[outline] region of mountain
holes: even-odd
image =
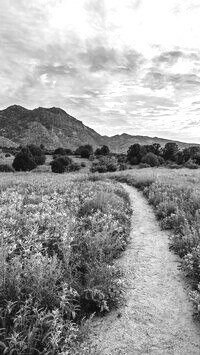
[[[43,108],[41,107],[31,110],[25,108],[17,105],[14,105],[0,111],[0,146],[9,146],[24,145],[32,143],[37,145],[44,144],[46,148],[53,149],[60,147],[75,149],[81,145],[89,143],[95,148],[104,144],[109,146],[110,150],[114,152],[126,152],[130,145],[135,143],[146,144],[159,143],[163,146],[171,140],[164,139],[155,137],[153,138],[145,136],[132,136],[127,134],[117,135],[110,137],[106,136],[102,136],[90,128],[86,126],[80,121],[66,113],[64,110],[55,107],[49,108]],[[183,148],[191,144],[181,142],[177,142],[180,148]]]
[[[158,143],[163,147],[166,143],[171,142],[177,143],[180,149],[181,148],[182,149],[192,145],[199,145],[197,144],[193,144],[181,142],[162,138],[145,136],[136,135],[134,136],[123,133],[123,134],[110,137],[103,136],[105,144],[109,146],[111,151],[116,152],[114,151],[126,152],[130,146],[136,143],[138,143],[141,145],[150,145],[154,143]]]
[[[0,136],[7,138],[16,143],[23,145],[33,143],[38,145],[43,144],[49,149],[53,149],[57,147],[62,147],[75,149],[76,148],[84,143],[88,143],[95,147],[101,144],[101,136],[93,130],[86,126],[80,121],[71,116],[61,109],[53,107],[51,108],[44,108],[40,107],[33,110],[29,110],[18,105],[14,105],[0,111]]]

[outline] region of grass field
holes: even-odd
[[[172,230],[171,248],[181,256],[183,270],[192,282],[193,288],[191,295],[198,313],[200,304],[200,171],[187,169],[173,170],[162,168],[146,168],[107,174],[89,174],[82,171],[76,173],[54,174],[49,172],[13,173],[0,173],[0,203],[1,217],[0,232],[1,236],[0,279],[0,348],[4,354],[17,353],[22,355],[43,354],[87,354],[89,350],[79,348],[80,341],[87,331],[86,324],[83,319],[90,316],[93,312],[104,313],[117,306],[121,299],[124,287],[122,273],[114,266],[113,262],[127,246],[129,234],[131,212],[128,195],[124,191],[122,186],[115,181],[125,182],[142,190],[154,210],[162,228]]]
[[[128,242],[131,212],[127,195],[119,184],[107,181],[91,182],[83,176],[77,179],[69,175],[22,173],[20,174],[2,174],[0,178],[1,182],[0,203],[1,216],[0,233],[1,237],[0,262],[0,348],[3,354],[79,354],[78,344],[81,336],[81,331],[86,328],[82,326],[83,317],[88,317],[94,312],[104,313],[117,306],[120,301],[123,290],[122,273],[113,265],[113,261],[124,250]]]

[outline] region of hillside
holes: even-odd
[[[133,136],[126,134],[111,136],[113,137],[102,136],[90,128],[86,126],[80,121],[66,113],[65,111],[59,108],[43,108],[41,107],[31,110],[25,108],[17,105],[14,105],[0,111],[0,146],[15,146],[16,144],[24,145],[29,143],[40,144],[44,144],[49,149],[53,149],[57,147],[61,147],[74,149],[83,144],[89,143],[95,148],[104,144],[108,145],[112,152],[126,152],[129,146],[135,143],[145,144],[160,143],[163,147],[169,140],[155,137],[153,138],[145,136]],[[192,144],[177,142],[181,149],[182,148]]]
[[[110,137],[108,137],[104,136],[104,142],[110,147],[111,151],[115,151],[126,152],[129,147],[133,144],[138,143],[142,145],[150,145],[154,143],[158,143],[162,146],[163,146],[168,142],[173,142],[177,143],[180,148],[182,149],[188,146],[194,145],[198,145],[196,144],[191,144],[172,140],[161,138],[156,137],[152,137],[136,135],[134,136],[123,133],[123,134]]]
[[[4,110],[0,110],[0,136],[7,138],[16,143],[24,145],[29,143],[40,144],[44,144],[47,148],[51,149],[62,146],[66,148],[70,148],[74,149],[84,143],[89,143],[95,147],[101,144],[101,136],[93,130],[87,127],[80,121],[71,116],[61,109],[53,107],[48,109],[39,107],[39,108],[33,110],[29,110],[17,105],[13,105]]]

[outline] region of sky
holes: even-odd
[[[32,109],[38,107],[59,107],[99,133],[108,136],[125,133],[136,135],[147,135],[200,143],[200,4],[199,0],[27,0],[0,0],[0,109],[16,104]]]

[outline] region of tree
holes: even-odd
[[[153,143],[152,146],[153,147],[152,151],[155,155],[159,156],[162,152],[162,148],[160,144],[158,143]]]
[[[109,150],[108,146],[104,145],[100,148],[97,148],[95,152],[95,155],[100,156],[101,155],[105,156],[109,154],[110,150]]]
[[[29,144],[31,145],[27,145],[27,149],[28,148],[30,152],[33,157],[34,161],[35,161],[36,165],[43,165],[45,163],[46,157],[44,151],[39,147],[33,144]]]
[[[91,154],[92,156],[93,150],[93,149],[91,145],[87,144],[86,145],[80,146],[80,147],[76,149],[75,154],[75,155],[79,155],[83,158],[89,158],[90,156]]]
[[[116,158],[112,156],[113,157],[105,156],[101,156],[98,161],[94,161],[91,168],[91,172],[97,172],[102,173],[109,172],[113,172],[117,171],[117,170],[119,166]]]
[[[175,155],[175,160],[178,165],[180,165],[184,163],[185,162],[184,155],[182,150],[178,151]]]
[[[177,153],[179,149],[177,144],[174,142],[170,142],[166,143],[164,148],[163,151],[163,156],[165,160],[168,160],[175,161],[176,157],[176,153]]]
[[[53,153],[53,155],[60,155],[65,156],[66,154],[65,149],[61,147],[57,148],[56,148]]]
[[[200,150],[198,146],[190,146],[190,147],[183,149],[183,161],[186,162],[191,159],[193,159],[191,160],[195,159],[196,155],[198,155],[200,152]]]
[[[195,163],[199,165],[200,165],[200,151],[198,154],[197,152],[194,158]]]
[[[72,159],[68,158],[70,157],[65,156],[61,156],[57,158],[50,162],[51,167],[52,171],[52,172],[57,173],[64,173],[66,170],[68,166],[72,164]]]
[[[154,153],[151,152],[147,153],[143,158],[142,156],[141,162],[147,164],[152,167],[159,166],[159,162],[158,158]]]
[[[31,153],[29,149],[27,148],[22,148],[22,150],[16,155],[12,165],[13,167],[16,171],[30,171],[34,169],[37,165],[35,162],[34,158]]]
[[[132,145],[131,145],[128,150],[127,153],[127,158],[128,162],[132,165],[136,165],[139,164],[143,155],[142,148],[140,144],[136,143]]]

